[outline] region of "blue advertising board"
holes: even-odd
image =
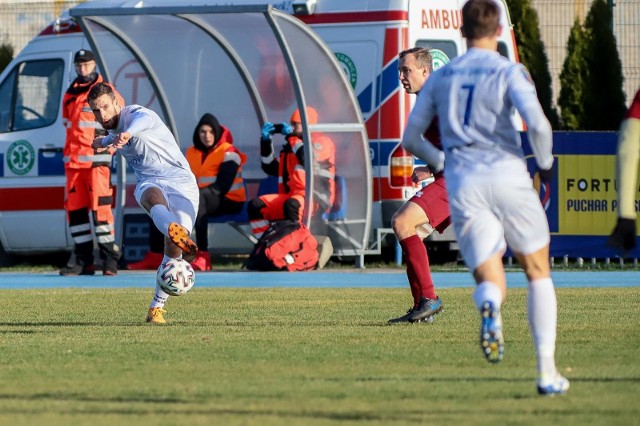
[[[615,170],[615,160],[618,134],[614,132],[554,132],[555,177],[549,184],[541,184],[537,171],[536,164],[525,133],[522,133],[523,146],[529,170],[534,180],[534,184],[548,217],[551,234],[550,256],[556,257],[611,258],[622,254],[605,246],[606,242],[617,221],[617,186]],[[624,255],[629,258],[640,258],[640,247]],[[640,203],[640,191],[636,192],[636,212]]]

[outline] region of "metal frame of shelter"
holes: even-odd
[[[371,166],[367,133],[356,98],[335,56],[314,31],[296,18],[269,5],[243,6],[171,5],[168,1],[146,0],[141,8],[126,2],[118,7],[110,0],[97,0],[78,5],[69,12],[80,24],[94,52],[106,80],[112,82],[118,66],[125,60],[136,61],[147,79],[158,106],[157,110],[184,150],[189,144],[194,125],[202,112],[233,111],[224,121],[248,134],[259,135],[259,127],[265,122],[288,121],[291,111],[299,109],[302,121],[304,141],[313,141],[313,135],[320,132],[333,140],[336,150],[336,173],[343,183],[337,214],[311,215],[311,198],[315,185],[314,172],[316,165],[312,144],[305,143],[306,173],[305,222],[315,235],[329,235],[336,255],[363,257],[371,234]],[[126,164],[121,156],[117,156],[116,240],[122,242],[127,180]],[[258,137],[247,137],[243,151],[254,153],[249,173],[259,171]],[[309,123],[307,109],[311,104],[319,113],[318,124]],[[285,66],[265,65],[265,58],[279,63]],[[284,89],[274,97],[274,87]],[[214,93],[220,96],[205,96],[201,93]],[[200,76],[209,72],[212,78]],[[288,105],[285,93],[291,95]]]

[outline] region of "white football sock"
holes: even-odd
[[[552,382],[555,378],[557,373],[554,359],[555,351],[557,320],[557,300],[552,278],[543,278],[529,282],[527,306],[530,329],[537,355],[539,381],[544,382]]]
[[[495,284],[489,281],[485,281],[477,285],[473,293],[473,300],[478,310],[481,311],[484,303],[488,301],[493,303],[494,307],[500,308],[502,303],[502,293],[499,287]]]
[[[153,206],[150,210],[150,215],[156,227],[166,236],[168,236],[168,231],[169,225],[173,222],[177,222],[177,218],[166,206],[159,204]]]
[[[152,308],[163,308],[166,303],[168,299],[169,295],[165,292],[157,285],[156,285],[154,298],[153,299],[149,307]]]

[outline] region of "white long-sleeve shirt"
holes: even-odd
[[[126,145],[119,150],[129,165],[135,172],[137,183],[149,179],[172,180],[195,180],[187,161],[173,135],[169,129],[155,112],[139,105],[129,105],[122,108],[117,128],[109,131],[102,143],[104,147],[113,143],[116,135],[123,132],[129,132],[132,136]]]
[[[474,164],[488,168],[499,157],[510,154],[524,159],[520,137],[511,120],[513,108],[518,110],[526,123],[528,138],[538,165],[542,169],[547,170],[553,165],[551,127],[543,112],[536,95],[534,84],[524,66],[510,62],[497,52],[485,49],[472,48],[432,74],[420,92],[414,108],[411,113],[402,141],[403,146],[419,158],[438,169],[442,168],[443,157],[426,145],[421,136],[435,115],[439,117],[443,149],[446,156],[454,155]]]

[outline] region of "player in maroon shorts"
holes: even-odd
[[[436,293],[430,269],[427,251],[423,241],[434,229],[441,233],[448,227],[451,221],[444,176],[442,171],[433,172],[428,166],[419,166],[413,171],[412,180],[416,184],[432,176],[434,181],[420,190],[395,213],[392,220],[392,226],[403,251],[406,260],[408,280],[413,298],[413,305],[404,316],[388,320],[388,324],[411,322],[431,321],[434,315],[443,309],[443,303]],[[416,47],[399,53],[399,78],[407,93],[417,94],[424,85],[433,69],[431,54],[424,48]],[[439,147],[440,139],[437,118],[425,133],[424,137]]]

